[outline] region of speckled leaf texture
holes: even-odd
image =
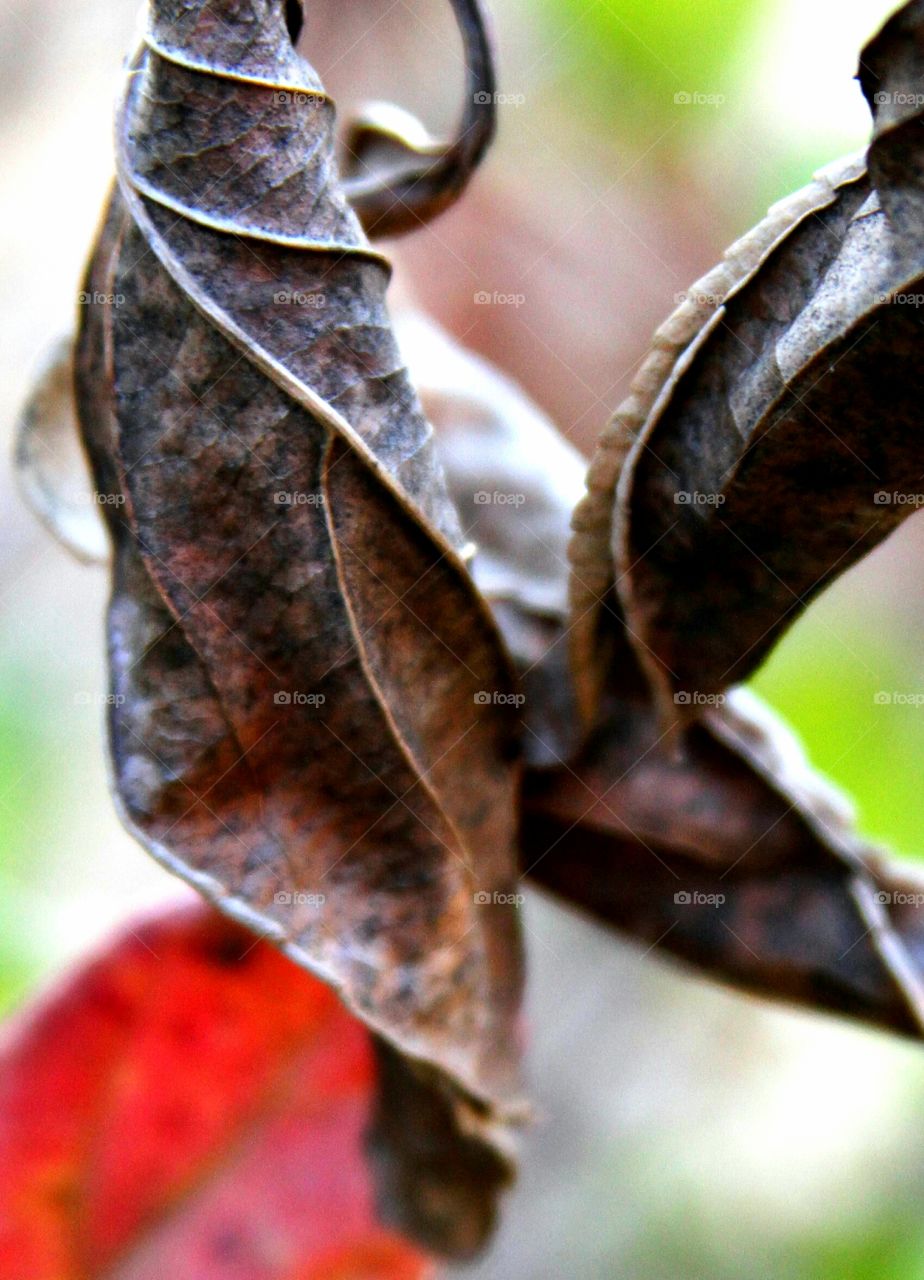
[[[570,638],[576,696],[585,724],[585,745],[557,768],[531,771],[527,779],[522,853],[525,872],[601,919],[738,985],[919,1035],[924,1031],[924,883],[857,837],[847,808],[811,771],[786,728],[734,683],[748,677],[815,594],[891,531],[916,506],[906,498],[921,491],[921,326],[915,300],[924,293],[924,138],[920,88],[924,74],[924,5],[913,2],[892,18],[862,54],[860,80],[875,119],[869,154],[834,163],[736,243],[656,333],[650,353],[597,450],[573,523]]]
[[[514,681],[497,632],[469,577],[461,536],[426,423],[393,339],[383,298],[389,273],[342,195],[333,161],[333,105],[292,44],[281,3],[158,3],[128,77],[118,124],[118,181],[88,273],[76,377],[80,421],[99,491],[125,500],[106,504],[116,556],[110,627],[112,772],[123,819],[155,856],[213,902],[334,986],[348,1005],[432,1088],[451,1097],[455,1122],[494,1152],[506,1120],[518,1110],[517,1017],[522,968],[514,898],[518,765],[517,722],[504,701]],[[501,1178],[499,1149],[484,1194]]]
[[[583,616],[575,649],[588,708],[605,669],[607,618],[623,614],[631,642],[667,716],[695,718],[702,699],[750,676],[788,626],[823,587],[884,538],[912,509],[924,482],[919,453],[921,325],[915,299],[924,291],[924,131],[920,91],[924,62],[924,7],[914,2],[899,12],[862,53],[860,80],[874,115],[874,137],[866,160],[845,161],[824,171],[809,188],[777,206],[760,226],[732,247],[724,262],[690,289],[685,304],[659,331],[630,403],[621,409],[591,471],[591,495],[577,516],[575,602]],[[587,585],[598,598],[610,584],[614,612],[594,607]],[[610,534],[612,555],[600,555],[600,537]],[[594,654],[588,621],[603,640]]]

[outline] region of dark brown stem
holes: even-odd
[[[445,210],[458,198],[481,161],[495,134],[496,84],[492,45],[487,16],[479,0],[450,0],[463,41],[466,70],[465,105],[454,141],[446,144],[413,142],[395,127],[370,116],[352,122],[347,134],[347,148],[352,171],[344,181],[347,194],[370,237],[395,236],[415,229]],[[379,152],[375,160],[368,159],[373,151]],[[366,170],[361,176],[354,171],[361,167]]]

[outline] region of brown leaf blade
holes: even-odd
[[[916,504],[924,479],[917,454],[919,325],[914,305],[924,280],[919,89],[924,8],[917,0],[894,17],[863,53],[860,76],[876,120],[868,164],[852,159],[828,167],[803,191],[781,202],[698,283],[656,335],[648,358],[591,463],[587,494],[575,511],[570,619],[573,671],[587,738],[581,751],[527,777],[523,842],[524,872],[613,925],[747,989],[841,1012],[919,1036],[924,1028],[922,889],[915,877],[861,840],[779,726],[733,685],[748,676],[815,593],[885,536]]]
[[[125,509],[108,512],[117,560],[109,632],[114,706],[110,726],[117,793],[126,823],[157,858],[220,906],[336,987],[348,1006],[402,1053],[431,1067],[491,1144],[494,1121],[516,1104],[516,1020],[521,976],[513,887],[518,769],[515,725],[497,696],[513,686],[503,650],[460,556],[463,541],[422,414],[395,345],[384,301],[388,263],[370,248],[340,189],[332,158],[333,108],[310,68],[295,55],[280,6],[254,0],[246,5],[154,3],[149,31],[130,78],[120,124],[119,181],[87,280],[93,296],[78,342],[78,402],[98,488],[125,494]]]
[[[534,763],[554,763],[571,752],[577,728],[563,622],[568,599],[568,516],[583,490],[584,460],[522,389],[485,360],[460,346],[428,317],[405,309],[396,316],[398,334],[429,421],[434,425],[437,446],[451,495],[475,550],[471,569],[479,591],[490,607],[519,675],[516,714],[525,726],[524,753]]]
[[[840,799],[810,770],[788,731],[752,699],[739,694],[688,733],[682,756],[666,745],[664,730],[651,707],[618,705],[592,736],[583,755],[566,768],[528,776],[524,808],[523,869],[533,880],[606,924],[744,991],[850,1017],[886,1029],[920,1037],[924,1032],[924,880],[858,839]]]
[[[913,90],[920,76],[921,9],[913,3],[892,20],[861,57],[861,77],[877,122],[867,171],[856,160],[829,167],[807,189],[782,202],[688,293],[687,301],[660,329],[629,401],[617,414],[590,470],[588,497],[576,512],[574,595],[576,621],[574,656],[587,715],[607,678],[606,632],[611,615],[621,619],[665,715],[695,718],[713,695],[751,675],[785,630],[823,587],[878,543],[923,500],[924,473],[917,458],[919,325],[916,303],[924,287],[924,237],[920,228],[921,110]],[[609,614],[599,601],[616,598],[619,606]]]

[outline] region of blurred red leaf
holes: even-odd
[[[268,945],[198,904],[139,923],[37,1006],[13,1021],[0,1045],[0,1275],[11,1280],[83,1280],[104,1275],[112,1280],[378,1280],[420,1280],[433,1274],[427,1259],[377,1220],[363,1144],[376,1091],[371,1037],[326,988]]]

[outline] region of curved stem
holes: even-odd
[[[414,142],[393,126],[387,127],[373,117],[354,123],[347,141],[353,162],[363,164],[363,153],[372,143],[385,141],[397,155],[378,173],[374,169],[361,177],[351,173],[343,183],[348,197],[369,236],[399,235],[417,228],[450,206],[463,191],[494,137],[496,122],[496,84],[493,53],[488,21],[481,0],[450,0],[463,41],[466,70],[465,105],[455,138],[448,144]]]

